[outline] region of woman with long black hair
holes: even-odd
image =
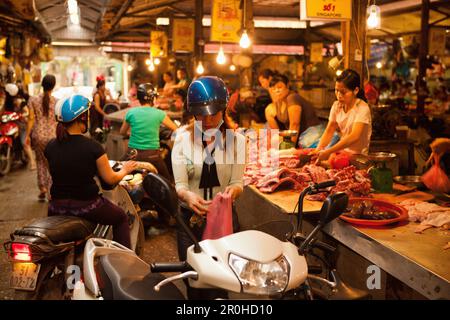
[[[372,130],[372,124],[371,111],[366,101],[363,88],[361,88],[361,80],[359,74],[355,71],[350,69],[346,69],[336,78],[335,87],[335,92],[337,99],[330,110],[329,121],[316,150],[318,153],[318,161],[328,160],[331,154],[340,151],[344,151],[354,154],[367,154],[369,151],[369,147]],[[334,133],[339,128],[340,136],[340,141],[328,149],[324,148],[329,145]]]
[[[36,155],[37,175],[38,185],[40,192],[38,197],[40,201],[44,201],[45,199],[50,197],[49,193],[52,182],[50,174],[49,174],[47,162],[44,155],[44,150],[48,142],[55,137],[57,123],[55,119],[54,108],[57,100],[51,95],[56,83],[55,77],[48,73],[43,79],[41,84],[44,92],[38,96],[30,97],[28,104],[30,111],[26,134],[26,141],[28,141],[31,135],[31,143]]]

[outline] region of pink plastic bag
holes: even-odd
[[[441,168],[439,164],[440,156],[434,155],[433,159],[434,163],[432,167],[422,176],[422,180],[426,187],[435,192],[439,192],[444,193],[450,192],[450,181],[445,172]]]
[[[214,198],[212,203],[209,208],[207,215],[206,225],[205,229],[203,233],[202,240],[211,239],[211,240],[218,239],[225,236],[233,233],[232,224],[232,199],[230,195],[226,194],[218,193]]]

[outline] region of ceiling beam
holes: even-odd
[[[116,27],[125,13],[126,13],[131,6],[133,4],[134,0],[126,0],[122,5],[118,12],[114,18],[111,23],[111,31],[113,31]]]
[[[39,1],[37,5],[37,10],[41,12],[49,8],[51,8],[59,5],[63,6],[65,5],[65,1],[63,0],[55,0],[51,1]],[[39,5],[40,4],[42,5]]]
[[[450,16],[448,14],[447,16],[437,20],[431,23],[430,22],[430,26],[433,26],[439,23],[448,19],[449,19]]]
[[[173,4],[179,3],[184,1],[186,0],[164,0],[160,1],[156,1],[150,5],[136,9],[128,13],[131,15],[136,14],[150,10],[159,8],[165,6],[169,6]]]
[[[101,12],[102,4],[99,3],[93,0],[88,0],[90,1],[84,0],[77,0],[79,4],[80,10],[83,6],[84,8],[88,8],[99,13]]]

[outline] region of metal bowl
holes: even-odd
[[[423,183],[420,176],[410,175],[412,176],[396,176],[393,178],[395,182],[404,185],[418,187],[423,186]]]
[[[369,153],[367,156],[368,159],[372,161],[390,161],[394,160],[397,156],[397,155],[393,153],[383,152],[375,152],[373,153]]]
[[[298,135],[298,131],[294,130],[284,130],[279,132],[279,135],[285,137],[293,137]]]

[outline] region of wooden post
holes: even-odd
[[[364,87],[364,79],[367,75],[365,51],[366,43],[366,27],[367,11],[366,2],[357,0],[352,0],[352,21],[341,22],[342,42],[344,57],[344,64],[345,68],[349,68],[355,70],[361,76],[361,87]]]
[[[203,15],[203,0],[195,0],[195,42],[194,51],[195,57],[194,61],[193,74],[194,76],[196,73],[196,68],[199,61],[203,61],[202,62],[204,66],[203,56],[204,52],[203,25],[202,26]]]
[[[423,114],[426,94],[426,83],[425,79],[426,73],[426,64],[428,52],[429,22],[429,18],[430,0],[422,0],[421,26],[420,42],[419,53],[419,73],[416,81],[417,103],[417,110],[418,114]]]

